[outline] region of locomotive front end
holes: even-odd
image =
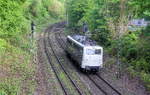
[[[85,70],[92,71],[99,71],[100,68],[102,68],[103,59],[102,61],[103,54],[102,56],[103,52],[103,49],[101,47],[97,46],[94,47],[85,47],[84,49],[83,60],[82,64],[82,68],[85,68]]]

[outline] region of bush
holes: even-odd
[[[9,94],[5,94],[7,93],[2,90],[0,90],[0,95],[7,95]]]
[[[146,87],[149,92],[150,90],[150,74],[144,73],[146,72],[141,72],[142,80],[143,80]]]
[[[67,12],[68,16],[69,24],[70,27],[74,27],[78,26],[80,20],[84,17],[87,7],[87,0],[71,0],[67,2],[67,5],[66,9],[67,7]]]
[[[138,39],[139,41],[138,36],[140,35],[136,33],[138,32],[133,32],[135,33],[130,33],[123,36],[119,39],[115,40],[112,41],[112,46],[111,44],[112,51],[115,51],[112,53],[117,54],[117,51],[119,51],[120,56],[126,58],[127,58],[128,61],[130,61],[137,58],[138,51],[137,47]]]
[[[5,83],[0,83],[0,95],[17,95],[18,93],[18,89],[17,85],[18,85],[16,81],[16,84],[9,83],[11,82],[9,81],[14,82],[13,79],[11,81],[10,79],[4,82]]]
[[[148,72],[146,73],[150,72],[150,66],[149,62],[150,56],[149,58],[150,53],[146,51],[149,51],[150,49],[149,40],[145,37],[141,37],[143,36],[143,32],[139,31],[134,31],[136,32],[130,32],[127,34],[123,36],[118,40],[116,40],[112,41],[112,45],[111,50],[112,48],[111,52],[115,55],[116,55],[118,51],[119,52],[121,59],[125,59],[127,61],[124,63],[128,63],[131,64],[134,68],[135,69],[140,72],[143,71]]]
[[[78,26],[80,27],[84,24],[82,23],[87,23],[93,39],[99,42],[99,44],[106,46],[109,46],[110,44],[110,33],[107,26],[107,22],[104,15],[103,16],[104,6],[104,2],[96,0],[72,0],[68,1],[67,11],[68,15],[69,25],[71,28],[76,28],[74,27],[78,28]],[[76,32],[78,32],[77,30]]]
[[[150,72],[150,64],[146,62],[146,61],[143,57],[142,59],[134,60],[131,62],[131,64],[134,68],[135,70],[141,72],[141,71],[145,71],[146,73]]]

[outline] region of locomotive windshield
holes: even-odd
[[[90,55],[101,54],[101,50],[99,49],[93,50],[95,49],[87,49],[86,52],[87,55]]]
[[[100,49],[96,49],[98,50],[95,50],[95,54],[101,54],[101,50]]]
[[[95,50],[91,49],[87,49],[86,52],[87,55],[94,55],[95,54]]]

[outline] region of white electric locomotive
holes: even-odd
[[[95,42],[84,36],[80,35],[75,35],[73,36],[67,36],[67,42],[66,51],[69,56],[74,60],[77,62],[81,69],[91,71],[98,71],[101,67],[102,69],[103,63],[103,48],[97,45],[96,44]]]

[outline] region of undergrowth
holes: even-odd
[[[56,0],[19,0],[21,1],[15,0],[1,0],[0,3],[0,55],[0,95],[33,95],[35,88],[36,84],[35,77],[36,68],[36,64],[34,64],[34,56],[36,52],[36,39],[32,39],[31,35],[31,22],[35,22],[34,23],[36,27],[35,32],[41,31],[44,27],[48,26],[51,23],[57,22],[59,20],[63,19],[64,13],[63,15],[64,9],[64,7],[62,1],[60,2]]]

